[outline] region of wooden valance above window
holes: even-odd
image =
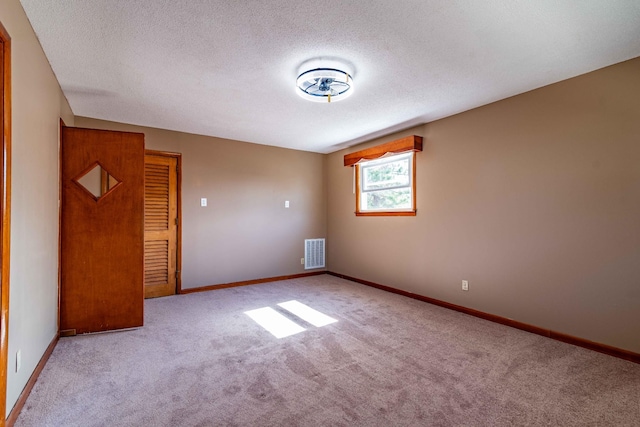
[[[422,151],[423,139],[421,136],[414,135],[407,137],[366,149],[344,155],[344,166],[353,166],[363,160],[373,160],[390,153],[399,153],[411,151]]]

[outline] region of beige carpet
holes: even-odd
[[[17,426],[469,426],[640,426],[640,365],[632,363],[323,274],[306,278],[145,301],[145,326],[138,330],[61,339],[35,386],[17,422]],[[243,312],[268,306],[306,330],[279,340]],[[294,299],[338,321],[316,328],[277,305]]]

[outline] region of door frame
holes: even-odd
[[[60,337],[61,302],[61,290],[62,268],[62,188],[62,140],[63,130],[67,125],[61,117],[59,123],[58,146],[58,188],[59,192],[58,199],[58,271],[58,285],[57,289],[58,291],[57,326],[57,337]]]
[[[0,325],[1,330],[0,337],[0,415],[0,426],[4,426],[6,417],[6,392],[8,365],[8,338],[10,271],[10,211],[11,189],[11,39],[4,26],[0,22],[0,38],[2,42],[3,56],[3,71],[0,86],[0,95],[2,99],[3,113],[1,128],[2,140],[0,167],[0,261],[1,268],[0,279]]]
[[[176,294],[182,294],[181,278],[182,250],[182,202],[181,198],[182,170],[182,154],[180,153],[155,150],[145,149],[145,155],[150,155],[154,156],[175,158],[177,166],[177,181],[176,185],[177,197],[177,215],[176,244],[176,272],[178,273],[176,277]]]

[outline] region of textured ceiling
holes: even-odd
[[[20,0],[28,16],[75,115],[323,153],[327,153],[378,136],[441,118],[635,57],[640,56],[640,0],[462,0],[349,1],[327,0],[320,2],[245,0],[162,0]],[[326,104],[311,103],[295,95],[295,80],[301,64],[313,58],[341,59],[354,68],[355,95],[343,101]]]

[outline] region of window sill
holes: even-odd
[[[355,212],[356,217],[357,216],[416,216],[416,210],[413,210],[409,211],[391,211],[369,212]]]

